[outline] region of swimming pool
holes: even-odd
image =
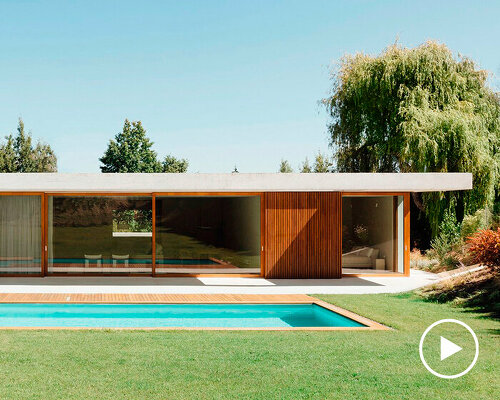
[[[13,304],[0,304],[0,327],[9,327],[114,328],[163,328],[172,327],[195,328],[274,328],[335,327],[358,328],[367,326],[354,320],[316,304],[77,304],[15,303]]]

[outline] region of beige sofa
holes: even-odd
[[[375,261],[379,254],[379,249],[368,247],[362,247],[364,248],[357,249],[342,255],[342,267],[347,268],[375,268]]]

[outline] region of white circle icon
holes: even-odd
[[[458,378],[466,374],[474,367],[479,355],[479,345],[477,337],[473,330],[468,325],[461,321],[453,319],[442,319],[431,324],[424,332],[421,337],[419,347],[419,352],[420,358],[423,364],[429,372],[438,377],[446,379],[453,379]],[[444,323],[455,323],[467,329],[474,339],[475,347],[475,354],[473,360],[465,370],[457,374],[451,375],[446,375],[438,373],[431,368],[426,361],[423,354],[423,346],[426,335],[435,327]],[[462,348],[444,337],[441,337],[441,361],[462,350]]]

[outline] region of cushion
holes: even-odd
[[[371,258],[362,256],[348,255],[344,255],[346,256],[342,256],[342,265],[345,267],[350,266],[367,267],[372,267],[372,262]]]

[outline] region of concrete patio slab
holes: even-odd
[[[162,294],[166,293],[179,294],[327,294],[352,294],[395,293],[413,290],[437,282],[440,277],[434,274],[417,270],[411,270],[410,277],[345,277],[341,279],[275,279],[228,277],[184,278],[119,277],[66,277],[22,278],[0,278],[0,293],[79,293]]]

